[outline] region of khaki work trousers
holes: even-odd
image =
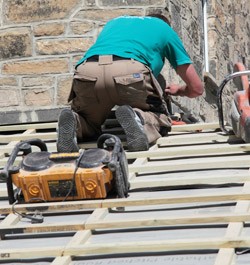
[[[148,67],[141,63],[132,59],[126,59],[114,57],[111,54],[106,56],[100,56],[93,60],[93,58],[86,61],[77,67],[74,75],[72,87],[69,99],[72,109],[75,113],[77,120],[77,136],[80,140],[86,138],[97,136],[101,134],[101,126],[109,115],[112,109],[116,105],[129,105],[137,112],[139,112],[144,121],[144,131],[147,136],[149,143],[152,143],[161,137],[160,131],[170,131],[171,125],[171,121],[164,110],[165,106],[162,100],[162,90]]]

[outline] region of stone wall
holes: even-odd
[[[174,97],[174,102],[186,112],[190,112],[197,118],[203,121],[209,122],[218,121],[217,100],[217,95],[218,87],[227,75],[233,73],[233,67],[236,62],[243,62],[247,69],[250,69],[250,1],[244,0],[231,1],[223,0],[207,0],[207,6],[206,10],[207,20],[204,22],[207,23],[208,53],[208,59],[209,72],[205,72],[205,67],[204,42],[205,38],[203,28],[203,15],[201,11],[203,9],[205,1],[198,1],[196,9],[194,4],[187,0],[186,4],[182,3],[180,12],[181,16],[176,19],[181,21],[181,27],[174,27],[179,30],[185,31],[182,37],[193,60],[196,68],[204,80],[205,90],[204,96],[194,100],[178,97]],[[225,118],[229,121],[228,115],[231,105],[232,94],[236,89],[233,82],[229,82],[224,90],[223,98]],[[185,37],[186,33],[190,38]]]
[[[204,72],[204,43],[203,24],[202,1],[162,0],[24,0],[0,0],[0,124],[8,124],[26,122],[56,120],[59,110],[67,105],[67,98],[71,83],[75,64],[95,40],[105,22],[114,17],[122,15],[144,15],[153,10],[171,16],[173,27],[180,35],[194,63],[197,70],[203,79]],[[232,70],[233,61],[243,61],[249,65],[249,5],[249,1],[240,0],[238,4],[228,1],[210,0],[208,4],[208,13],[209,59],[211,75],[217,80],[221,81],[222,77]],[[204,121],[216,120],[216,109],[209,93],[205,93],[199,100],[174,98],[175,103],[187,112],[191,112],[194,116]],[[179,80],[167,63],[163,71],[168,83]],[[210,82],[206,82],[206,92],[211,90]]]
[[[234,71],[233,67],[236,62],[241,62],[245,65],[247,69],[250,69],[250,1],[246,0],[233,1],[219,0],[208,0],[208,33],[209,55],[209,72],[214,77],[218,84],[220,84],[226,75],[230,74]],[[225,118],[229,121],[228,115],[231,104],[232,95],[236,89],[233,82],[231,80],[226,86],[223,93],[223,98]],[[215,99],[211,96],[206,99],[214,104]]]

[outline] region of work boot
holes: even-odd
[[[147,137],[143,129],[142,121],[140,117],[131,107],[127,105],[123,105],[123,106],[118,107],[115,113],[117,119],[124,131],[126,135],[127,141],[127,146],[129,151],[145,151],[149,149],[149,145]]]
[[[63,109],[60,114],[58,121],[58,131],[57,148],[57,152],[62,153],[78,152],[79,150],[77,143],[76,130],[76,121],[74,117],[74,113],[69,109]]]

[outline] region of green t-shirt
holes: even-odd
[[[88,58],[95,55],[114,55],[126,58],[131,58],[141,62],[149,66],[155,76],[158,76],[164,64],[165,57],[167,59],[175,70],[178,65],[191,64],[192,62],[176,32],[165,22],[159,18],[151,17],[123,16],[111,20],[106,24],[97,39],[94,45],[87,51],[85,55],[77,64],[78,65]]]

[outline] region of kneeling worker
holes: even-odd
[[[165,57],[185,83],[185,85],[172,84],[165,88],[166,95],[176,95],[194,98],[202,95],[204,89],[201,81],[178,35],[170,26],[166,17],[156,14],[141,17],[135,16],[123,16],[110,20],[104,27],[93,46],[89,49],[81,60],[77,63],[74,75],[72,87],[69,97],[71,104],[71,109],[63,109],[59,117],[58,126],[58,140],[57,144],[58,152],[78,152],[77,139],[82,140],[87,138],[96,137],[101,134],[101,126],[109,115],[114,105],[118,106],[115,112],[116,118],[124,130],[127,140],[128,151],[144,151],[161,136],[165,136],[171,127],[171,122],[163,95],[163,91],[158,82],[157,78],[164,64]]]

